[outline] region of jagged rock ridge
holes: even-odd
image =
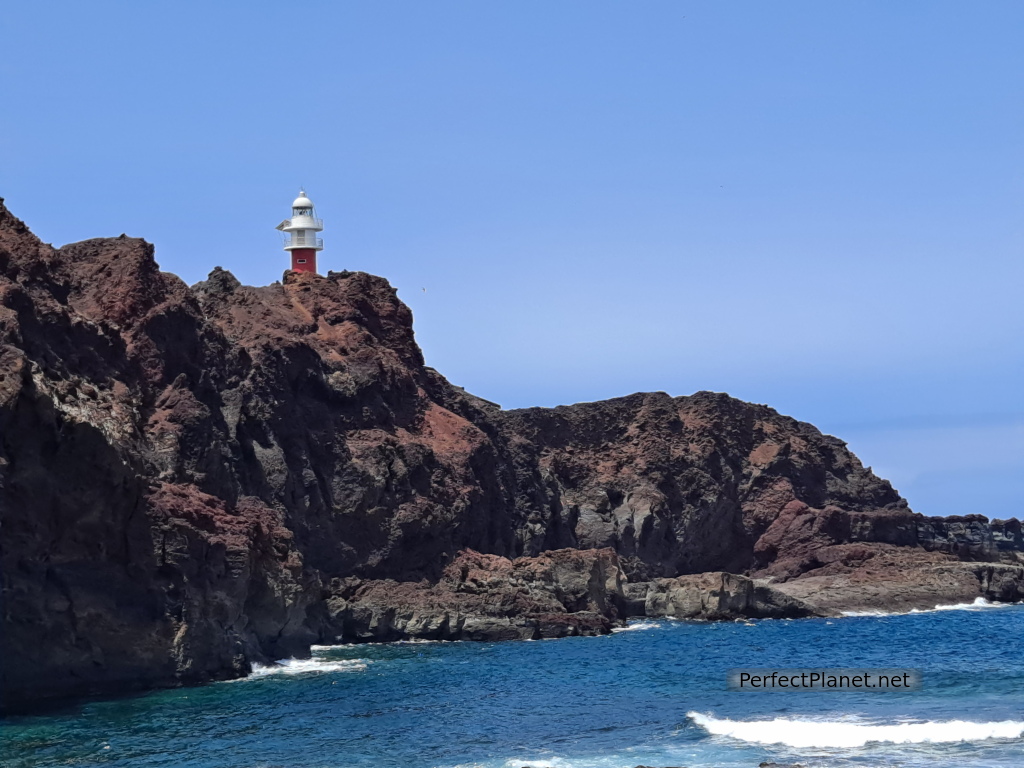
[[[0,204],[0,706],[51,696],[196,682],[242,674],[251,662],[304,653],[317,640],[382,638],[435,631],[448,638],[467,626],[511,627],[509,637],[604,631],[629,605],[606,581],[584,601],[566,599],[544,557],[590,569],[593,564],[555,550],[609,550],[601,568],[635,584],[708,571],[740,572],[774,580],[794,595],[812,578],[847,581],[874,558],[891,569],[957,567],[960,560],[994,564],[958,585],[1007,600],[1018,594],[1021,524],[974,517],[942,520],[914,515],[889,484],[864,468],[842,442],[772,410],[709,392],[674,398],[659,392],[561,408],[503,411],[449,383],[425,364],[413,334],[411,313],[384,279],[362,273],[286,274],[281,283],[253,289],[219,268],[193,288],[157,268],[151,244],[128,237],[84,241],[56,249],[42,243]],[[471,550],[500,575],[490,594],[510,611],[486,611],[449,569]],[[415,606],[424,600],[450,616],[443,628]],[[381,592],[382,579],[404,586]]]

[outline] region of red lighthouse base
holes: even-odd
[[[317,273],[316,258],[316,251],[313,249],[296,249],[291,251],[291,270],[299,272],[310,272]]]

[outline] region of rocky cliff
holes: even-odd
[[[630,612],[622,583],[651,582],[649,594],[673,593],[665,605],[795,605],[815,597],[794,587],[815,578],[848,578],[868,561],[977,569],[977,563],[999,564],[999,576],[966,576],[962,587],[1009,600],[1019,594],[1013,570],[1022,550],[1020,523],[971,518],[941,520],[914,515],[890,485],[866,470],[841,441],[765,407],[710,393],[674,398],[658,392],[552,409],[505,411],[452,385],[425,364],[413,334],[411,313],[384,279],[362,273],[296,274],[264,288],[246,287],[222,269],[192,288],[157,268],[151,244],[123,236],[54,248],[42,243],[0,204],[0,706],[14,707],[38,698],[196,682],[244,674],[250,663],[308,652],[309,643],[419,636],[454,637],[541,636],[601,632]],[[729,580],[737,599],[698,597],[664,581],[706,571],[742,572],[789,589],[790,602]]]

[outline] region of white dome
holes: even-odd
[[[299,197],[296,198],[292,204],[292,208],[313,208],[313,203],[305,194],[304,190],[300,190]]]

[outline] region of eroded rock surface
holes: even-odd
[[[796,501],[809,508],[835,507],[853,512],[905,513],[907,504],[888,483],[866,470],[840,439],[824,435],[812,426],[781,415],[769,407],[742,402],[723,394],[700,392],[691,396],[673,398],[664,393],[640,394],[594,403],[502,413],[503,425],[531,471],[540,471],[544,495],[532,504],[550,510],[573,547],[612,546],[619,553],[631,581],[716,570],[744,572],[757,564],[758,542],[788,505]]]
[[[621,616],[623,576],[615,553],[611,550],[554,550],[537,557],[514,559],[464,550],[448,565],[438,583],[348,579],[331,584],[332,593],[326,604],[328,616],[323,629],[324,642],[356,642],[416,639],[447,640],[483,640],[534,639],[607,633]]]
[[[771,584],[774,589],[811,604],[822,612],[904,612],[914,609],[932,609],[936,607],[972,603],[979,599],[992,602],[1024,602],[1024,566],[1003,563],[965,562],[914,550],[887,548],[879,551],[861,565],[853,567],[817,569],[797,578]]]
[[[650,617],[667,617],[679,619],[724,620],[746,618],[800,618],[827,615],[808,603],[764,584],[760,584],[744,576],[722,572],[710,572],[655,580],[649,583],[644,602],[644,615]]]

